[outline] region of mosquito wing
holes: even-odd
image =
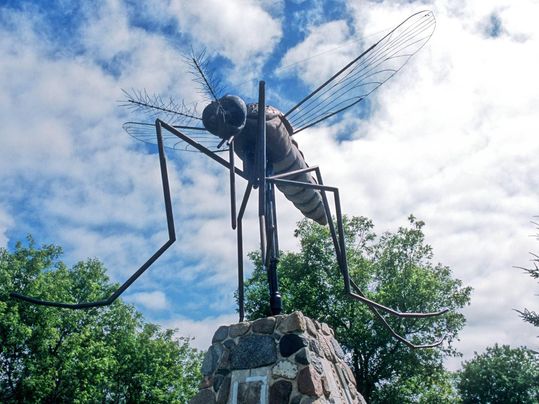
[[[173,99],[164,99],[157,95],[150,95],[145,91],[137,91],[133,90],[129,92],[123,91],[126,98],[122,105],[126,107],[139,118],[150,121],[160,119],[182,132],[196,142],[215,152],[226,151],[222,148],[221,139],[207,131],[202,125],[202,121],[196,110],[196,106],[188,107],[182,102],[177,102]],[[123,124],[124,131],[136,139],[148,143],[156,144],[157,139],[155,123],[130,121]],[[199,151],[175,135],[164,130],[163,135],[164,146],[175,150],[197,152]]]
[[[292,125],[295,134],[357,104],[398,72],[408,61],[411,57],[421,49],[433,34],[436,23],[433,13],[429,11],[422,11],[409,17],[373,45],[344,67],[285,114],[285,116]]]
[[[214,152],[222,152],[228,150],[227,148],[219,148],[221,139],[207,131],[205,128],[192,126],[172,125],[177,129],[198,143]],[[139,122],[127,122],[123,124],[124,130],[131,136],[138,140],[148,143],[157,144],[156,129],[155,124]],[[198,150],[168,131],[163,131],[162,135],[165,147],[176,150],[194,152],[198,152]]]

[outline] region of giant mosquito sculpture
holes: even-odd
[[[328,225],[335,249],[338,264],[344,280],[345,291],[350,297],[366,304],[395,338],[412,348],[423,348],[438,346],[443,340],[417,346],[397,333],[381,315],[380,311],[402,318],[421,318],[439,316],[448,310],[429,313],[399,312],[369,299],[350,278],[347,266],[341,208],[338,189],[324,184],[318,166],[309,167],[292,136],[356,105],[399,71],[428,41],[435,29],[435,18],[430,11],[422,11],[409,17],[372,46],[358,56],[284,114],[272,107],[266,106],[264,81],[259,82],[258,103],[246,105],[240,97],[228,95],[219,96],[211,76],[206,70],[202,57],[193,57],[191,63],[196,79],[212,100],[205,108],[201,117],[183,106],[141,93],[127,93],[127,105],[156,119],[154,123],[127,122],[123,127],[131,136],[146,142],[157,143],[159,155],[169,237],[168,241],[107,299],[95,302],[73,303],[52,302],[11,292],[12,297],[40,305],[77,309],[109,305],[129,287],[175,240],[175,234],[164,147],[180,150],[200,151],[230,171],[231,210],[232,228],[237,231],[238,288],[240,322],[244,316],[243,251],[242,219],[252,190],[258,188],[258,210],[262,264],[268,273],[271,314],[275,315],[281,312],[281,297],[279,293],[277,266],[279,254],[275,200],[275,186],[307,217],[323,225]],[[240,207],[236,210],[235,174],[248,181]],[[333,194],[336,219],[334,224],[327,195]],[[235,166],[235,154],[243,161],[243,171]],[[228,151],[228,160],[221,157],[218,153]]]

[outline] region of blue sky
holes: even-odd
[[[149,1],[143,2],[112,0],[92,2],[0,2],[0,195],[0,245],[10,248],[30,232],[39,244],[54,243],[63,246],[68,264],[92,256],[104,261],[114,281],[122,282],[167,239],[156,151],[124,134],[121,124],[131,117],[119,104],[123,89],[142,89],[190,103],[205,105],[182,60],[181,53],[206,48],[229,91],[254,99],[257,79],[267,79],[269,102],[284,110],[377,38],[414,12],[429,8],[437,16],[437,29],[428,44],[403,70],[375,93],[363,108],[300,134],[297,138],[309,164],[321,166],[326,183],[340,187],[344,212],[373,218],[378,233],[397,230],[411,213],[426,222],[427,241],[434,247],[435,260],[452,267],[455,276],[474,288],[471,306],[465,309],[468,323],[457,346],[468,356],[495,342],[537,346],[536,330],[521,321],[512,308],[538,308],[536,283],[512,266],[528,264],[530,251],[538,251],[531,219],[538,214],[538,84],[533,79],[539,67],[538,29],[532,16],[539,14],[539,6],[533,1],[498,0],[489,2],[439,1],[253,1],[249,0]],[[198,154],[168,152],[178,242],[124,296],[152,321],[179,329],[179,334],[196,336],[196,345],[204,349],[218,325],[237,321],[233,293],[236,284],[235,235],[229,227],[227,172]],[[297,249],[292,233],[299,214],[286,200],[278,200],[282,248]],[[247,252],[258,246],[254,203],[247,212]]]

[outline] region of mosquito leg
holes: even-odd
[[[242,229],[243,217],[250,195],[251,191],[253,187],[253,183],[249,182],[247,185],[240,208],[238,214],[236,231],[237,229],[237,248],[238,270],[238,294],[239,316],[239,320],[241,323],[244,319],[244,283],[243,260],[243,233]]]
[[[311,168],[316,174],[318,184],[303,184],[306,186],[318,189],[321,193],[325,211],[328,219],[328,225],[336,253],[338,264],[344,281],[346,294],[352,298],[366,304],[369,308],[391,334],[396,339],[411,348],[430,348],[438,346],[443,342],[444,338],[432,343],[422,344],[414,344],[396,332],[380,313],[379,309],[400,318],[427,318],[437,316],[445,313],[449,310],[447,309],[431,313],[421,313],[399,312],[367,298],[361,290],[351,279],[349,275],[346,259],[346,255],[342,214],[338,189],[334,187],[329,187],[324,185],[320,171],[318,167]],[[337,231],[333,223],[331,212],[326,193],[327,191],[334,193],[334,200],[336,212]],[[271,178],[272,182],[291,183],[295,181],[283,180],[287,175],[276,176]],[[355,292],[352,292],[352,287]]]
[[[231,164],[225,159],[220,156],[216,153],[210,150],[192,139],[191,138],[172,126],[158,119],[156,122],[159,122],[162,128],[166,129],[168,131],[204,154],[220,164],[226,168],[233,171],[244,179],[249,180],[248,176],[240,169],[237,167],[231,167]]]
[[[93,302],[71,303],[58,302],[48,301],[24,295],[14,292],[9,293],[11,297],[31,303],[39,305],[63,308],[76,309],[82,309],[110,305],[166,251],[176,240],[170,191],[166,161],[162,137],[162,126],[159,120],[156,120],[156,132],[159,155],[160,168],[163,190],[167,223],[169,240],[162,245],[143,265],[108,298],[98,301]]]

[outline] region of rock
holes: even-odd
[[[220,374],[216,374],[213,379],[213,388],[215,392],[218,392],[221,386],[223,379],[224,381],[224,376]]]
[[[344,359],[345,355],[343,350],[339,343],[333,338],[331,336],[330,341],[334,349],[335,353],[340,359]]]
[[[333,336],[333,330],[325,323],[321,323],[321,331],[324,335],[329,336]]]
[[[325,337],[321,335],[319,335],[318,341],[321,348],[322,353],[323,351],[323,356],[331,362],[334,362],[335,360],[332,347],[330,345]]]
[[[218,342],[220,342],[224,340],[228,337],[228,331],[229,327],[227,326],[220,326],[215,333],[212,339],[212,344]]]
[[[317,335],[316,325],[314,323],[309,317],[305,317],[307,330],[310,335],[314,337],[318,336]]]
[[[317,330],[317,332],[321,330],[321,324],[318,320],[314,319],[313,318],[313,323],[314,323]]]
[[[310,396],[319,397],[323,395],[323,389],[320,377],[316,371],[310,366],[308,366],[301,370],[299,374],[297,379],[298,385],[298,390],[302,393]]]
[[[220,368],[219,368],[216,373],[217,374],[219,374],[225,376],[229,375],[231,371],[230,371],[229,367],[228,369]]]
[[[321,376],[324,373],[322,364],[319,358],[315,356],[312,356],[311,359],[311,363],[312,365]]]
[[[235,338],[239,336],[243,335],[247,333],[250,327],[250,323],[248,322],[243,322],[235,324],[234,324],[229,327],[229,337],[231,338]]]
[[[222,370],[227,370],[229,371],[231,366],[230,361],[230,351],[228,350],[224,350],[218,363],[218,367],[217,368],[219,373]]]
[[[280,324],[287,316],[282,314],[281,315],[277,315],[273,316],[276,322],[276,328],[278,328]]]
[[[323,398],[304,397],[303,397],[299,404],[326,404],[329,402]]]
[[[308,346],[306,339],[296,334],[286,334],[281,338],[279,342],[279,346],[280,352],[283,357],[287,357],[296,352],[302,348]]]
[[[281,360],[274,366],[272,370],[272,374],[277,377],[283,377],[291,380],[295,379],[298,371],[298,366],[294,363],[290,361],[286,360]]]
[[[208,387],[212,386],[213,382],[213,378],[210,376],[204,376],[203,380],[202,381],[199,385],[199,389],[204,389]]]
[[[190,399],[189,404],[215,404],[216,400],[214,392],[210,389],[203,389],[205,390],[200,390],[194,397]]]
[[[291,399],[290,404],[300,404],[302,397],[302,395],[297,395],[295,396]]]
[[[365,403],[355,386],[355,379],[351,370],[345,363],[346,354],[335,339],[334,334],[327,324],[317,322],[305,317],[300,311],[289,315],[281,315],[220,327],[213,336],[213,342],[203,360],[202,369],[203,376],[199,392],[190,402],[194,404],[229,404],[233,391],[238,403],[258,402],[263,398],[267,404],[329,404],[348,403],[361,404]]]
[[[302,332],[306,330],[306,323],[304,315],[300,311],[296,311],[281,321],[278,327],[281,332],[285,334],[293,332]]]
[[[274,340],[271,336],[259,335],[248,335],[239,338],[237,345],[230,350],[230,358],[231,370],[255,368],[272,364],[277,361],[277,354]]]
[[[322,351],[320,345],[317,340],[312,339],[309,342],[310,349],[317,355],[320,356],[322,356]]]
[[[326,398],[330,397],[331,391],[328,380],[327,379],[324,375],[321,379],[323,391]]]
[[[307,350],[307,348],[303,348],[299,350],[295,356],[296,363],[297,362],[301,364],[306,365],[307,365],[311,363],[311,356],[310,351]]]
[[[269,391],[269,404],[279,404],[288,403],[289,398],[292,391],[292,383],[288,381],[284,380],[279,380],[272,384]]]
[[[356,386],[356,380],[354,375],[352,371],[348,365],[344,367],[343,367],[346,374],[349,382]]]
[[[228,402],[229,394],[230,390],[231,378],[232,377],[228,376],[226,377],[225,377],[221,384],[219,391],[217,395],[217,400],[216,404],[225,404]]]
[[[262,318],[257,320],[252,323],[252,330],[254,333],[265,334],[272,334],[274,330],[276,322],[275,318],[271,317],[266,317],[268,318]]]
[[[204,358],[202,365],[201,371],[204,376],[212,375],[215,371],[220,358],[224,350],[220,344],[216,343],[211,346],[207,352]]]
[[[231,339],[227,340],[222,344],[229,350],[230,350],[237,344]]]

